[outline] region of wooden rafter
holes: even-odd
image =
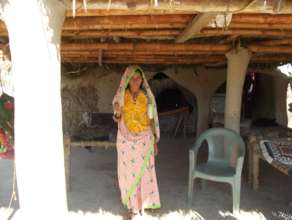
[[[217,36],[230,35],[236,35],[254,37],[291,37],[292,35],[292,30],[283,30],[271,29],[267,30],[257,29],[250,29],[252,28],[246,29],[231,29],[231,28],[227,30],[217,29],[207,28],[202,30],[200,35],[196,36],[199,37]]]
[[[224,12],[229,11],[232,13],[236,13],[240,12],[245,13],[276,13],[287,14],[292,13],[292,2],[288,0],[281,1],[283,7],[273,7],[274,5],[270,5],[275,1],[268,1],[267,5],[264,9],[262,4],[251,4],[251,0],[234,0],[230,1],[230,4],[227,4],[226,0],[195,0],[187,0],[181,1],[177,5],[175,1],[160,1],[156,8],[152,6],[149,0],[136,0],[114,1],[111,2],[110,11],[108,7],[108,0],[101,0],[97,1],[89,1],[87,5],[88,10],[95,9],[102,10],[103,14],[110,15],[113,10],[120,10],[121,13],[125,14],[129,14],[134,13],[131,11],[139,10],[140,12],[145,14],[150,11],[153,13],[156,11],[188,11],[192,13],[197,12],[199,13],[212,12],[226,13]],[[81,0],[77,9],[76,13],[78,16],[78,11],[83,11],[83,3]],[[275,11],[278,8],[280,10]]]
[[[82,9],[76,11],[76,17],[87,17],[106,16],[116,16],[135,15],[169,15],[174,14],[174,11],[172,10],[158,10],[156,9],[142,10],[136,9],[138,10],[127,10],[129,11],[118,9],[105,10],[101,9],[90,9],[86,11]],[[179,10],[179,14],[193,14],[193,12],[189,11]],[[67,10],[66,13],[66,17],[73,17],[72,10]]]
[[[188,55],[212,55],[223,54],[223,52],[217,51],[168,51],[142,51],[114,50],[104,50],[103,53],[104,56],[113,55],[122,56],[129,55],[133,56],[148,55],[167,55],[171,56]],[[98,56],[99,51],[82,51],[76,50],[72,51],[64,50],[63,52],[62,50],[62,55],[67,56],[72,56],[77,57],[75,56],[82,57],[93,57]]]
[[[292,23],[285,24],[281,23],[244,23],[240,22],[240,23],[231,22],[229,26],[229,28],[247,29],[276,29],[285,30],[292,29]]]
[[[268,23],[275,24],[279,23],[286,24],[291,24],[291,20],[292,16],[291,14],[285,14],[281,15],[273,14],[236,14],[232,17],[232,21],[236,23],[240,23],[238,22],[245,23]]]
[[[223,56],[209,56],[205,57],[189,56],[167,57],[163,56],[158,57],[148,56],[127,56],[123,57],[119,56],[107,56],[103,58],[103,63],[108,63],[141,64],[199,64],[222,63],[226,63],[226,57],[222,55]],[[275,63],[286,62],[291,61],[291,58],[287,56],[277,56],[275,57],[253,57],[250,62],[253,63]],[[98,63],[99,57],[68,57],[62,56],[62,62],[83,63]]]
[[[62,51],[93,51],[101,49],[106,50],[118,50],[141,51],[201,51],[220,52],[224,53],[231,49],[231,45],[227,44],[210,44],[188,43],[183,43],[177,44],[156,42],[158,43],[65,43],[61,46]],[[252,45],[248,45],[247,48],[253,52],[266,53],[292,53],[292,46],[272,46]]]
[[[277,39],[271,40],[267,40],[260,42],[260,44],[268,46],[286,45],[292,45],[292,37],[287,37],[289,38]]]
[[[187,23],[191,18],[191,15],[169,15],[165,16],[161,15],[152,15],[154,16],[144,15],[134,16],[128,15],[130,16],[113,16],[93,17],[71,18],[67,18],[64,23],[63,30],[72,30],[76,29],[80,30],[84,30],[111,29],[140,29],[155,28],[153,29],[162,28],[184,28]]]
[[[64,43],[61,47],[62,51],[69,50],[76,50],[80,51],[85,50],[90,51],[102,49],[107,50],[125,50],[146,51],[217,51],[224,52],[228,51],[231,47],[230,45],[222,45],[208,44],[188,43],[176,44],[170,43],[166,43],[157,42],[153,43]]]

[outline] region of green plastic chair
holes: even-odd
[[[193,186],[195,178],[199,178],[202,179],[202,188],[204,189],[206,186],[206,180],[229,183],[232,187],[233,201],[233,213],[239,213],[240,201],[241,177],[243,164],[245,153],[245,145],[243,140],[240,135],[233,131],[229,129],[221,128],[211,128],[200,135],[196,141],[194,145],[189,152],[189,175],[188,198],[189,205],[193,204],[192,203],[193,191]],[[207,162],[197,164],[197,159],[198,151],[206,140],[208,147],[208,158]],[[238,147],[238,151],[236,163],[234,167],[230,165],[231,155],[234,147]]]

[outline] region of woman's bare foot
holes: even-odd
[[[134,212],[131,210],[129,210],[128,213],[128,219],[131,220],[136,219],[134,218],[140,215],[140,213],[138,212]]]

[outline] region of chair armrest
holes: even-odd
[[[202,144],[205,139],[204,137],[199,137],[196,141],[192,148],[190,148],[189,153],[190,170],[195,168],[197,161],[197,155],[199,150],[202,145]]]
[[[197,155],[193,149],[190,149],[189,152],[189,165],[190,171],[194,169],[196,165],[197,159]]]
[[[189,180],[190,182],[193,178],[194,171],[196,170],[197,159],[197,155],[193,149],[190,149],[189,152]]]
[[[192,148],[190,148],[190,151],[193,151],[195,155],[199,152],[198,151],[202,145],[203,141],[205,140],[205,136],[203,136],[201,135],[195,142]]]

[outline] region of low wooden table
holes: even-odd
[[[264,138],[263,136],[252,134],[250,134],[248,138],[248,180],[250,184],[252,184],[253,189],[257,190],[259,186],[260,164],[260,160],[266,161],[267,162],[266,158],[264,156],[260,146],[260,142],[263,140],[275,141],[283,143],[292,143],[292,139],[291,137],[283,138]],[[274,160],[269,164],[274,168],[290,178],[292,178],[292,166],[281,163],[278,161]]]
[[[75,140],[68,136],[67,136],[65,137],[64,138],[64,146],[65,162],[65,166],[66,184],[67,190],[70,191],[71,187],[71,148],[74,147],[79,147],[84,148],[88,147],[103,148],[107,149],[112,147],[116,147],[116,143],[115,142],[107,141],[97,141],[79,140]]]

